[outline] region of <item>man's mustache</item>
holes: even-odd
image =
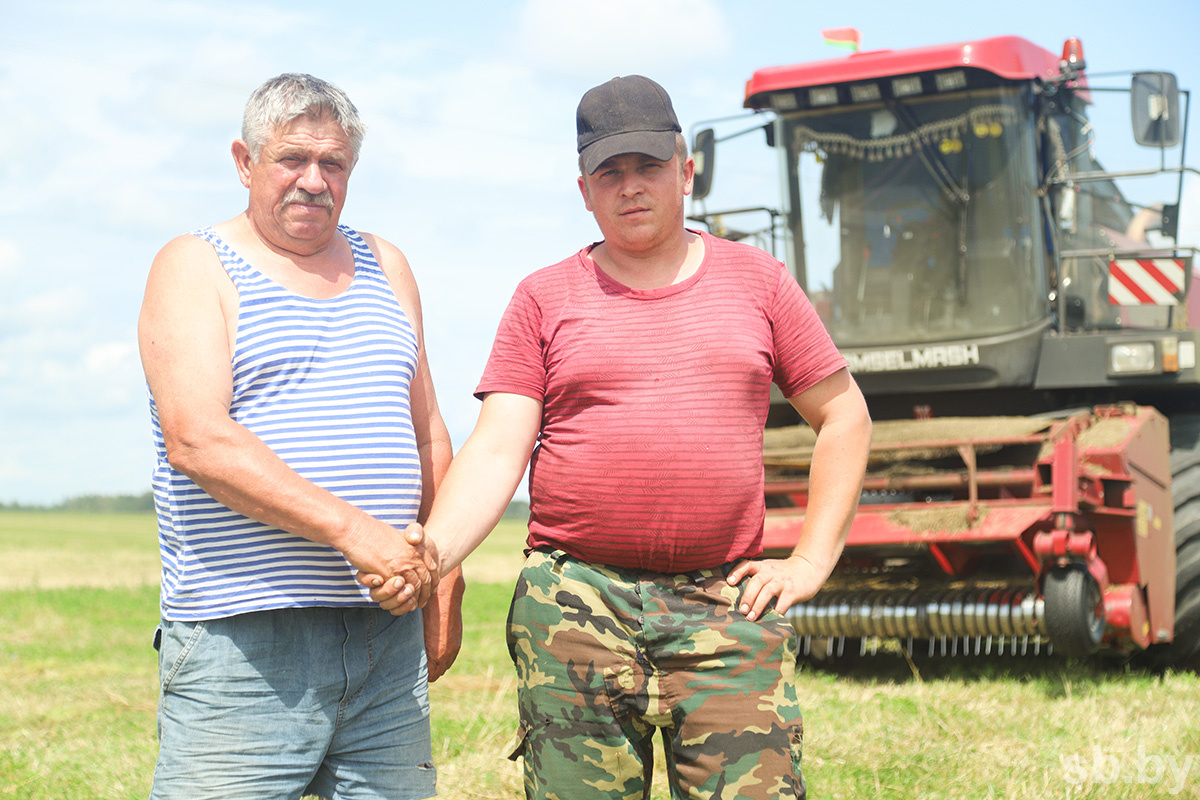
[[[328,209],[332,209],[334,205],[334,201],[330,192],[326,191],[319,194],[312,194],[301,188],[297,187],[289,191],[284,197],[282,203],[284,205],[298,203],[322,206]]]

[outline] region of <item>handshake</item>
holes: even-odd
[[[440,579],[440,566],[436,547],[433,542],[426,540],[423,526],[412,522],[403,532],[403,540],[397,541],[393,531],[383,548],[374,552],[345,552],[346,557],[358,570],[356,578],[360,584],[369,589],[371,599],[393,615],[400,615],[424,606],[434,594]]]

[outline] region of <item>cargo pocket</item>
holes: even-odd
[[[523,724],[519,724],[516,732],[509,742],[505,749],[506,758],[511,761],[516,761],[524,757],[527,745],[528,733],[528,728]]]
[[[793,770],[796,781],[796,797],[800,800],[806,800],[806,783],[803,776],[802,769],[803,723],[802,719],[790,728],[789,737]]]

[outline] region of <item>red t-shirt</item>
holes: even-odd
[[[672,573],[706,568],[760,554],[764,513],[762,439],[772,380],[790,398],[846,366],[809,302],[785,267],[759,249],[702,234],[706,254],[696,273],[681,283],[654,290],[635,290],[616,283],[589,258],[590,248],[522,280],[504,315],[476,396],[496,391],[530,396],[544,403],[542,426],[530,473],[530,547],[550,546],[589,562]]]

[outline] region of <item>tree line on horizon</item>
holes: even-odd
[[[18,502],[0,503],[0,511],[34,511],[100,513],[128,513],[153,512],[154,508],[153,495],[151,491],[140,494],[99,495],[91,494],[68,498],[56,504],[27,504]]]

